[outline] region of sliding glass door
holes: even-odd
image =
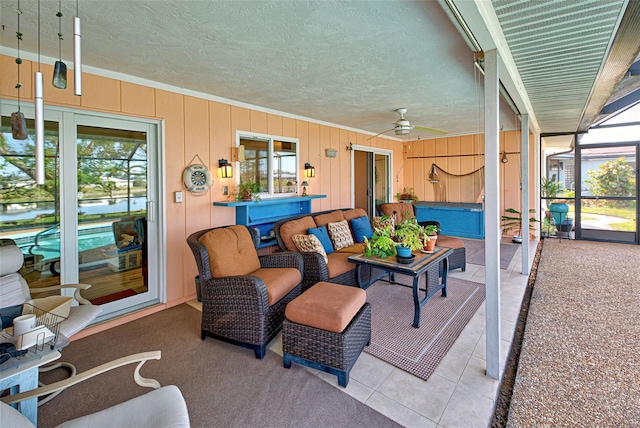
[[[352,206],[355,208],[361,208],[367,212],[370,218],[377,215],[377,206],[390,201],[390,190],[391,176],[390,172],[391,158],[391,151],[364,146],[354,146],[352,148],[352,169],[353,173],[352,180]]]
[[[7,243],[15,242],[22,250],[26,261],[22,273],[31,287],[78,282],[92,284],[91,288],[83,292],[83,296],[103,309],[102,320],[159,302],[164,278],[160,269],[160,235],[158,202],[159,188],[158,169],[160,152],[157,123],[50,109],[45,112],[45,132],[46,180],[43,186],[36,186],[33,176],[34,155],[33,110],[23,106],[29,132],[28,140],[14,140],[11,133],[10,114],[16,106],[3,104],[2,117],[1,163],[0,236]]]

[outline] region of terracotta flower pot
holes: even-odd
[[[429,252],[433,252],[435,248],[437,237],[435,234],[434,236],[430,236],[428,240],[425,243],[424,247],[424,251]]]

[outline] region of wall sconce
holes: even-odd
[[[306,180],[301,183],[301,184],[303,187],[302,196],[307,196],[307,186],[309,186],[308,180],[307,182]]]
[[[308,178],[314,178],[315,176],[315,168],[312,166],[307,162],[304,166],[305,172],[305,176]]]
[[[439,179],[437,171],[436,165],[437,164],[433,163],[431,169],[429,173],[428,180],[432,183],[438,183],[439,181]]]
[[[221,175],[222,178],[232,178],[233,174],[233,168],[231,164],[225,159],[220,159],[219,162],[219,168]]]

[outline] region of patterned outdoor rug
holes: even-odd
[[[372,306],[372,337],[370,346],[364,348],[366,352],[383,360],[422,379],[427,380],[485,299],[485,285],[459,279],[449,278],[446,299],[438,292],[423,306],[420,329],[412,327],[414,311],[412,289],[379,281],[367,289],[367,300]],[[397,275],[396,279],[400,281],[409,280],[406,276]]]

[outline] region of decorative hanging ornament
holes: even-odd
[[[18,20],[17,33],[16,31],[18,56],[15,61],[17,65],[18,71],[17,75],[18,77],[18,81],[15,87],[17,89],[18,111],[11,114],[11,119],[12,137],[16,140],[22,140],[27,139],[28,136],[26,122],[24,115],[20,110],[20,90],[22,86],[20,82],[20,66],[22,62],[20,55],[20,43],[22,39],[22,34],[20,31],[20,17],[22,13],[20,9],[20,1],[18,0],[18,6],[16,10]]]
[[[41,185],[45,184],[44,145],[44,111],[43,88],[43,75],[41,71],[40,49],[41,23],[40,15],[41,1],[38,0],[38,16],[37,20],[38,32],[38,71],[34,72],[34,93],[35,115],[35,152],[36,174],[36,184]]]
[[[61,52],[61,46],[63,38],[62,31],[62,17],[63,15],[61,11],[61,0],[59,0],[59,9],[56,15],[58,17],[59,23],[58,40],[59,38],[59,60],[55,62],[54,69],[53,78],[52,82],[53,86],[59,89],[66,89],[67,85],[67,68],[66,64],[62,61]]]
[[[82,95],[82,79],[81,46],[81,28],[79,14],[78,0],[76,0],[76,15],[73,21],[73,43],[74,65],[74,93],[77,97]]]

